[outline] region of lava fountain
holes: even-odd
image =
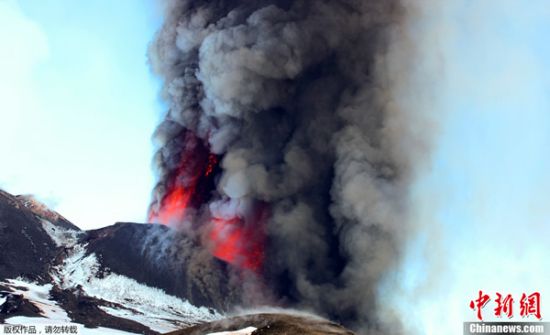
[[[180,154],[180,159],[173,173],[169,178],[164,198],[155,206],[151,206],[149,213],[149,222],[162,224],[170,226],[177,226],[185,220],[191,210],[195,212],[204,209],[204,205],[212,201],[216,208],[225,208],[221,211],[213,212],[209,207],[206,211],[207,221],[206,244],[211,251],[213,256],[238,268],[260,272],[262,265],[264,252],[263,247],[265,239],[262,228],[267,216],[267,206],[256,201],[248,201],[246,206],[235,204],[235,200],[219,198],[215,191],[215,182],[220,171],[218,155],[211,153],[208,147],[190,131],[184,131],[181,135],[185,144]],[[191,215],[190,220],[196,219]]]

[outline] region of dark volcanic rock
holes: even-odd
[[[16,294],[11,293],[6,291],[0,291],[0,296],[6,299],[4,303],[0,307],[0,323],[3,323],[6,318],[17,316],[42,317],[40,309],[25,299],[22,295]]]
[[[66,230],[71,230],[80,231],[80,229],[62,216],[58,213],[49,209],[47,206],[37,200],[31,195],[17,195],[15,197],[19,203],[32,212],[36,215],[48,221],[54,225],[62,228]]]
[[[221,310],[227,309],[233,302],[238,293],[231,290],[226,280],[227,276],[225,266],[220,262],[212,258],[207,252],[185,237],[166,226],[150,224],[124,223],[118,223],[114,225],[96,230],[89,231],[85,240],[88,244],[87,252],[96,254],[104,271],[111,271],[134,279],[149,286],[160,288],[169,294],[189,300],[194,305],[211,307]]]
[[[250,327],[258,328],[250,335],[344,335],[354,335],[354,333],[335,323],[317,317],[286,314],[256,314],[230,318],[191,327],[181,330],[169,333],[169,335],[203,335],[215,332],[232,331],[244,329]]]
[[[81,294],[77,291],[64,290],[54,287],[50,293],[51,297],[60,304],[63,309],[66,310],[71,320],[90,328],[103,327],[119,329],[125,331],[149,335],[155,335],[160,333],[151,330],[151,329],[137,322],[113,316],[101,310],[98,306],[106,306],[113,307],[112,304],[105,301],[86,296]]]
[[[0,244],[2,252],[0,254],[0,279],[9,278],[14,278],[21,276],[29,278],[42,283],[46,281],[47,273],[50,265],[55,256],[57,247],[46,232],[43,229],[38,215],[24,205],[18,198],[0,190]]]

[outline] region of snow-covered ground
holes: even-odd
[[[9,279],[0,283],[10,288],[13,294],[23,295],[23,297],[41,310],[41,314],[45,317],[29,317],[19,316],[8,318],[4,322],[9,325],[21,325],[28,326],[33,325],[37,327],[37,331],[44,333],[43,327],[48,326],[60,325],[65,326],[77,326],[79,335],[102,335],[107,334],[120,335],[133,334],[109,328],[85,328],[82,324],[72,323],[65,310],[54,301],[49,299],[49,293],[52,287],[52,284],[41,285],[20,279]],[[5,302],[5,298],[2,302],[0,306]]]
[[[63,264],[56,269],[53,274],[56,282],[62,289],[74,289],[79,285],[86,295],[124,306],[123,308],[100,307],[106,312],[114,316],[133,320],[147,326],[156,331],[163,332],[179,329],[186,326],[214,320],[221,318],[219,314],[210,309],[203,307],[197,307],[184,300],[167,294],[162,290],[144,285],[130,278],[113,273],[107,274],[102,278],[98,275],[99,265],[95,254],[86,255],[85,246],[77,245],[73,250],[71,255],[64,260]]]
[[[59,247],[73,247],[78,241],[78,237],[83,233],[75,230],[65,229],[61,227],[55,225],[48,221],[44,219],[40,219],[43,228],[50,237],[55,244]]]
[[[13,294],[22,295],[27,300],[31,302],[42,311],[40,313],[52,323],[66,323],[71,321],[66,312],[55,301],[50,300],[49,293],[52,287],[52,284],[41,285],[20,279],[9,279],[4,282],[0,282],[1,284],[10,288]],[[11,318],[7,320],[13,319]]]
[[[7,324],[33,325],[37,326],[58,325],[78,325],[80,334],[129,334],[131,333],[110,329],[102,328],[88,329],[79,324],[73,323],[65,310],[54,301],[50,299],[50,291],[54,285],[58,286],[63,289],[77,289],[87,296],[107,301],[109,306],[97,306],[110,315],[138,322],[151,329],[162,333],[183,328],[191,325],[216,320],[222,318],[220,314],[209,308],[195,306],[185,300],[167,294],[163,290],[147,286],[127,277],[114,273],[100,273],[100,265],[95,254],[86,255],[86,246],[78,243],[79,237],[83,232],[64,228],[53,224],[48,220],[41,218],[42,227],[57,247],[64,247],[69,254],[62,262],[50,272],[53,280],[52,284],[41,285],[21,279],[10,279],[0,283],[5,286],[10,287],[14,294],[21,295],[41,310],[42,318],[17,316],[6,319]],[[0,307],[6,302],[6,298],[0,296]]]

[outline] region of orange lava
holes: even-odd
[[[208,147],[191,132],[185,132],[185,147],[182,151],[180,162],[165,184],[167,190],[157,207],[150,208],[149,221],[166,225],[177,226],[184,218],[187,211],[191,208],[197,209],[209,201],[212,191],[215,187],[215,176],[219,162],[217,156],[209,151]],[[235,213],[233,218],[227,219],[216,217],[211,217],[212,227],[207,235],[213,256],[238,268],[250,270],[257,272],[262,268],[264,253],[263,254],[264,243],[263,224],[265,211],[264,205],[257,203],[249,214]],[[246,219],[240,216],[245,215]]]
[[[182,150],[180,161],[174,173],[166,183],[167,190],[157,209],[151,209],[149,215],[149,221],[166,225],[176,224],[182,220],[187,210],[191,205],[193,198],[197,198],[196,190],[202,176],[207,176],[206,174],[210,169],[210,174],[213,169],[217,160],[216,156],[208,153],[207,149],[197,137],[192,132],[185,132],[185,139],[186,147]]]
[[[152,222],[157,222],[166,225],[174,223],[184,217],[192,192],[189,190],[187,190],[183,187],[176,187],[164,198],[162,202],[162,206],[158,212],[152,214],[150,220]]]
[[[211,175],[214,169],[218,162],[216,155],[212,154],[209,154],[208,160],[208,164],[206,170],[204,174],[205,177],[207,177]]]
[[[213,227],[209,235],[210,241],[214,244],[213,255],[219,259],[229,263],[238,267],[238,268],[251,270],[256,272],[260,270],[263,263],[263,240],[258,231],[258,227],[246,226],[244,221],[239,218],[226,219],[218,218],[212,218]]]

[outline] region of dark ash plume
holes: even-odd
[[[410,50],[400,41],[405,12],[399,0],[270,0],[256,1],[234,0],[190,1],[166,1],[164,24],[152,46],[150,56],[153,68],[164,80],[163,96],[170,109],[154,135],[160,145],[155,160],[159,175],[151,207],[152,212],[158,209],[174,184],[198,188],[194,170],[206,164],[210,153],[218,158],[216,177],[192,206],[195,210],[180,220],[200,221],[201,209],[224,213],[244,204],[260,202],[269,208],[269,219],[255,229],[266,231],[262,278],[274,303],[312,310],[357,329],[376,328],[377,288],[383,276],[397,261],[405,223],[407,194],[422,138],[421,122],[413,107],[400,99],[406,79]],[[182,157],[198,149],[201,164],[192,160],[182,173]],[[197,230],[184,226],[192,234]]]

